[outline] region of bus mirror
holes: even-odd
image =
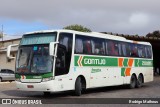
[[[12,46],[13,48],[19,45],[17,44],[12,44],[14,45],[9,45],[7,48],[7,58],[9,59],[13,59],[16,58],[11,56]],[[16,49],[13,49],[13,51],[16,51]]]
[[[57,44],[60,42],[51,42],[49,46],[49,50],[50,56],[52,56],[56,57],[55,52],[56,43]]]

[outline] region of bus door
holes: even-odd
[[[58,83],[56,84],[58,84],[58,88],[60,91],[67,90],[71,89],[72,83],[72,82],[69,77],[69,74],[68,74],[70,70],[71,60],[72,52],[72,48],[73,34],[69,33],[60,33],[59,36],[59,42],[57,50],[57,54],[55,66],[55,79]]]

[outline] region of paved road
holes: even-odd
[[[109,87],[93,89],[88,90],[79,98],[160,98],[160,76],[156,76],[155,78],[154,76],[154,80],[153,82],[144,84],[142,88],[129,89],[125,86],[119,86]],[[0,98],[16,98],[37,97],[37,98],[44,97],[42,92],[29,92],[16,90],[15,83],[15,82],[10,83],[8,82],[3,82],[5,83],[0,83]],[[77,98],[77,96],[74,96],[72,92],[63,92],[59,93],[52,93],[50,97],[53,98]]]
[[[49,96],[43,96],[43,93],[41,92],[29,92],[16,90],[15,83],[16,82],[8,83],[10,82],[6,82],[0,83],[0,98],[45,98],[43,97],[52,98],[160,98],[160,76],[156,76],[155,78],[154,76],[154,80],[153,82],[144,84],[142,88],[129,89],[125,86],[119,86],[109,87],[93,89],[88,90],[81,96],[80,97],[74,96],[72,92],[65,92],[57,93],[53,93]]]

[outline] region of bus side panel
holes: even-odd
[[[123,76],[121,76],[121,68],[115,67],[109,67],[111,68],[107,67],[74,67],[73,69],[75,70],[73,71],[74,73],[73,77],[76,77],[75,80],[76,82],[76,79],[79,75],[83,75],[85,77],[86,81],[86,88],[102,87],[107,86],[121,85],[126,83],[125,80],[126,78]]]
[[[117,67],[111,67],[109,68],[108,66],[107,71],[107,77],[108,79],[107,86],[122,85],[124,82],[124,78],[125,77],[121,76],[121,68]]]

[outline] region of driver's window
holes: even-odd
[[[55,76],[60,75],[66,74],[66,70],[65,67],[66,69],[65,65],[66,67],[65,62],[66,58],[65,57],[65,49],[61,48],[58,47],[57,55],[56,62],[55,66],[56,68]]]
[[[56,67],[59,68],[65,68],[65,54],[63,50],[62,49],[58,49],[56,61]]]

